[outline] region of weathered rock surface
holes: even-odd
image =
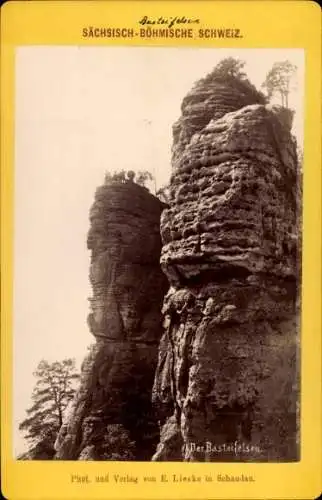
[[[161,330],[161,309],[163,297],[168,285],[159,263],[161,247],[159,227],[162,204],[145,189],[131,182],[106,184],[97,189],[90,215],[91,226],[88,236],[88,247],[91,251],[90,281],[92,285],[91,312],[88,318],[89,327],[96,340],[83,363],[80,386],[69,412],[69,416],[62,428],[56,442],[57,459],[88,460],[150,460],[158,437],[158,426],[151,404],[151,392],[157,360],[157,353]]]
[[[178,121],[173,126],[173,159],[180,157],[184,149],[191,139],[193,135],[203,129],[212,120],[216,120],[223,117],[227,113],[234,111],[251,104],[265,104],[265,99],[263,95],[256,91],[255,87],[250,84],[246,84],[235,78],[226,76],[223,78],[217,75],[215,78],[211,72],[210,74],[198,81],[196,83],[192,89],[184,98],[181,107],[182,114]]]
[[[209,77],[198,83],[183,101],[182,116],[174,127],[173,170],[170,187],[170,207],[163,212],[161,220],[162,250],[161,263],[171,285],[163,304],[165,331],[160,343],[158,364],[152,395],[162,424],[160,442],[152,460],[219,461],[285,461],[298,459],[299,337],[298,304],[300,287],[299,214],[300,195],[296,148],[290,132],[291,114],[285,109],[265,105],[260,96],[241,88],[241,84],[224,86],[222,82]]]

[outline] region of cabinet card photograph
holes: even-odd
[[[269,3],[277,34],[257,24],[264,11],[262,2],[239,2],[232,17],[227,2],[60,2],[10,2],[4,9],[2,36],[3,100],[7,104],[2,115],[2,300],[2,462],[4,496],[21,499],[129,499],[313,498],[319,487],[318,477],[320,422],[320,377],[318,263],[321,235],[320,148],[321,124],[318,120],[320,32],[317,11],[311,2],[294,2],[294,13],[286,15],[286,3]],[[299,29],[302,18],[312,30]]]

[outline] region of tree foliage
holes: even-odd
[[[296,74],[297,67],[288,61],[283,61],[274,63],[271,69],[268,73],[262,85],[262,88],[266,89],[269,100],[274,94],[279,94],[281,101],[282,106],[288,108],[288,104],[289,96],[291,89],[292,83]]]
[[[153,194],[163,203],[167,205],[169,204],[170,195],[169,186],[166,185],[157,189],[157,185],[155,176],[151,172],[147,170],[141,170],[137,172],[131,170],[127,171],[123,170],[112,172],[105,172],[105,176],[104,181],[105,184],[124,183],[134,183],[148,190],[151,190],[147,186],[149,185]]]
[[[139,171],[136,174],[133,170],[126,171],[123,169],[112,173],[108,172],[105,173],[105,178],[104,180],[105,184],[116,183],[129,183],[133,182],[145,188],[148,182],[154,181],[154,177],[149,171],[145,170]]]
[[[156,192],[156,196],[158,197],[160,201],[168,205],[169,205],[170,201],[170,190],[169,186],[165,185],[157,190]]]
[[[243,69],[245,65],[245,62],[238,59],[232,57],[228,57],[219,62],[214,69],[212,73],[213,76],[234,77],[242,80],[247,78],[247,76]]]
[[[107,426],[102,446],[102,459],[107,460],[113,460],[117,461],[128,460],[134,460],[135,456],[135,442],[131,440],[129,433],[122,424],[111,424]]]
[[[27,454],[33,459],[40,458],[52,458],[54,454],[54,444],[59,430],[63,422],[64,414],[69,403],[73,398],[75,391],[75,382],[80,376],[76,373],[75,362],[73,359],[66,359],[50,363],[44,360],[40,362],[34,374],[37,380],[31,396],[33,404],[26,410],[27,418],[19,424],[19,429],[25,433],[25,439],[31,444]]]
[[[297,152],[298,168],[301,173],[303,170],[303,165],[304,157],[302,148],[297,144]]]
[[[142,186],[145,186],[147,182],[152,181],[154,180],[154,176],[148,171],[146,170],[142,170],[144,171],[139,171],[136,179],[136,183]]]
[[[230,57],[221,60],[206,77],[197,82],[197,85],[206,83],[215,82],[215,81],[224,83],[234,88],[242,93],[246,93],[254,96],[254,102],[262,104],[266,104],[266,98],[263,93],[258,90],[250,81],[244,69],[246,63],[242,60]]]

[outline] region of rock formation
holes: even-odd
[[[232,77],[224,80],[213,73],[195,85],[182,104],[182,115],[174,126],[173,169],[170,186],[170,207],[163,212],[161,220],[162,251],[161,265],[171,285],[163,304],[164,333],[160,343],[158,364],[153,391],[153,400],[162,425],[160,440],[153,460],[217,461],[289,461],[298,459],[299,339],[298,305],[300,285],[299,215],[300,197],[296,146],[290,132],[291,114],[284,108],[268,106],[261,95],[246,81],[240,81]]]
[[[96,340],[83,364],[80,387],[56,442],[57,459],[89,460],[224,461],[293,461],[299,459],[299,315],[301,260],[300,222],[301,190],[296,145],[291,133],[292,113],[284,108],[267,105],[263,96],[246,80],[213,72],[198,82],[183,100],[181,116],[173,128],[172,174],[167,196],[169,204],[162,213],[160,238],[160,217],[163,205],[144,188],[134,184],[133,179],[108,180],[97,190],[90,216],[91,225],[87,244],[91,252],[90,280],[93,290],[88,324]]]
[[[161,309],[163,297],[168,285],[159,263],[161,247],[159,227],[162,204],[144,188],[130,182],[118,182],[106,183],[97,189],[90,215],[91,226],[88,236],[88,247],[91,251],[90,281],[92,285],[91,312],[88,318],[89,327],[96,340],[83,363],[80,386],[69,412],[69,417],[62,427],[56,442],[56,459],[89,460],[150,460],[158,438],[158,428],[151,404],[151,393],[157,360],[157,353],[161,332]]]

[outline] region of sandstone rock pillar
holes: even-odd
[[[300,192],[297,171],[296,147],[286,119],[287,111],[265,105],[261,96],[243,83],[230,79],[229,85],[211,76],[200,81],[183,101],[181,117],[174,127],[173,168],[170,186],[170,208],[163,212],[161,226],[163,244],[161,263],[171,286],[165,298],[163,308],[165,332],[161,340],[153,396],[162,424],[160,442],[152,460],[218,461],[290,461],[299,459],[299,325],[298,306],[300,290],[299,207]]]
[[[83,363],[80,386],[69,412],[69,416],[59,434],[56,445],[58,459],[111,460],[150,460],[158,438],[158,426],[151,404],[151,392],[157,359],[157,352],[161,331],[161,306],[167,283],[159,264],[161,245],[159,227],[162,204],[144,188],[130,182],[113,182],[98,188],[90,214],[90,230],[88,236],[88,247],[91,251],[90,279],[93,291],[91,301],[91,312],[88,317],[88,324],[96,341]]]

